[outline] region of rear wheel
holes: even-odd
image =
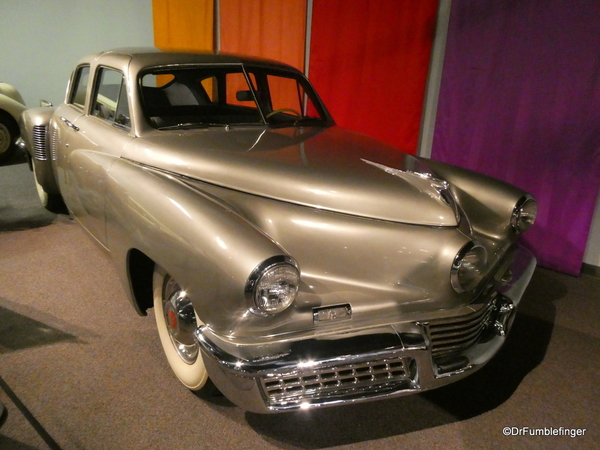
[[[195,330],[201,323],[185,291],[174,278],[169,275],[162,267],[156,265],[154,270],[153,283],[154,309],[158,332],[164,351],[170,366],[180,381],[188,388],[199,393],[212,392],[215,388],[210,381],[203,361],[199,346],[195,339],[193,334]]]
[[[19,130],[14,118],[4,111],[0,111],[0,161],[5,161],[14,155],[16,148],[15,143],[19,135]]]

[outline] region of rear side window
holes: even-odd
[[[93,97],[91,114],[119,126],[128,128],[130,125],[130,118],[128,105],[126,88],[123,74],[117,70],[106,68],[100,68],[98,74],[96,88]]]
[[[73,87],[71,91],[71,96],[69,99],[69,103],[81,109],[84,109],[86,94],[89,80],[90,66],[83,66],[76,69]]]

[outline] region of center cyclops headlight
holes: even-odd
[[[529,195],[525,195],[515,205],[511,218],[511,224],[516,233],[520,234],[528,230],[533,224],[537,215],[537,203],[533,197]]]
[[[296,262],[291,258],[287,256],[276,256],[266,260],[254,269],[247,281],[245,292],[250,304],[250,310],[255,313],[262,315],[275,314],[281,312],[290,306],[296,298],[299,287],[300,279],[300,273]]]
[[[487,252],[485,248],[478,243],[472,241],[463,246],[456,256],[453,263],[451,271],[451,283],[453,288],[458,292],[462,292],[474,290],[482,280],[485,274],[485,268],[487,261]]]

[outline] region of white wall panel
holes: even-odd
[[[12,84],[18,89],[29,107],[37,106],[42,98],[57,104],[63,101],[68,78],[79,58],[89,53],[115,47],[132,46],[153,46],[152,0],[78,0],[0,0],[0,80]]]

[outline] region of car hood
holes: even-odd
[[[448,184],[432,176],[430,171],[422,161],[378,140],[334,126],[327,128],[308,127],[271,129],[262,127],[242,128],[213,128],[179,131],[157,131],[148,136],[132,139],[121,157],[149,166],[215,185],[281,201],[374,219],[431,226],[457,226],[457,215],[453,203],[446,194]]]

